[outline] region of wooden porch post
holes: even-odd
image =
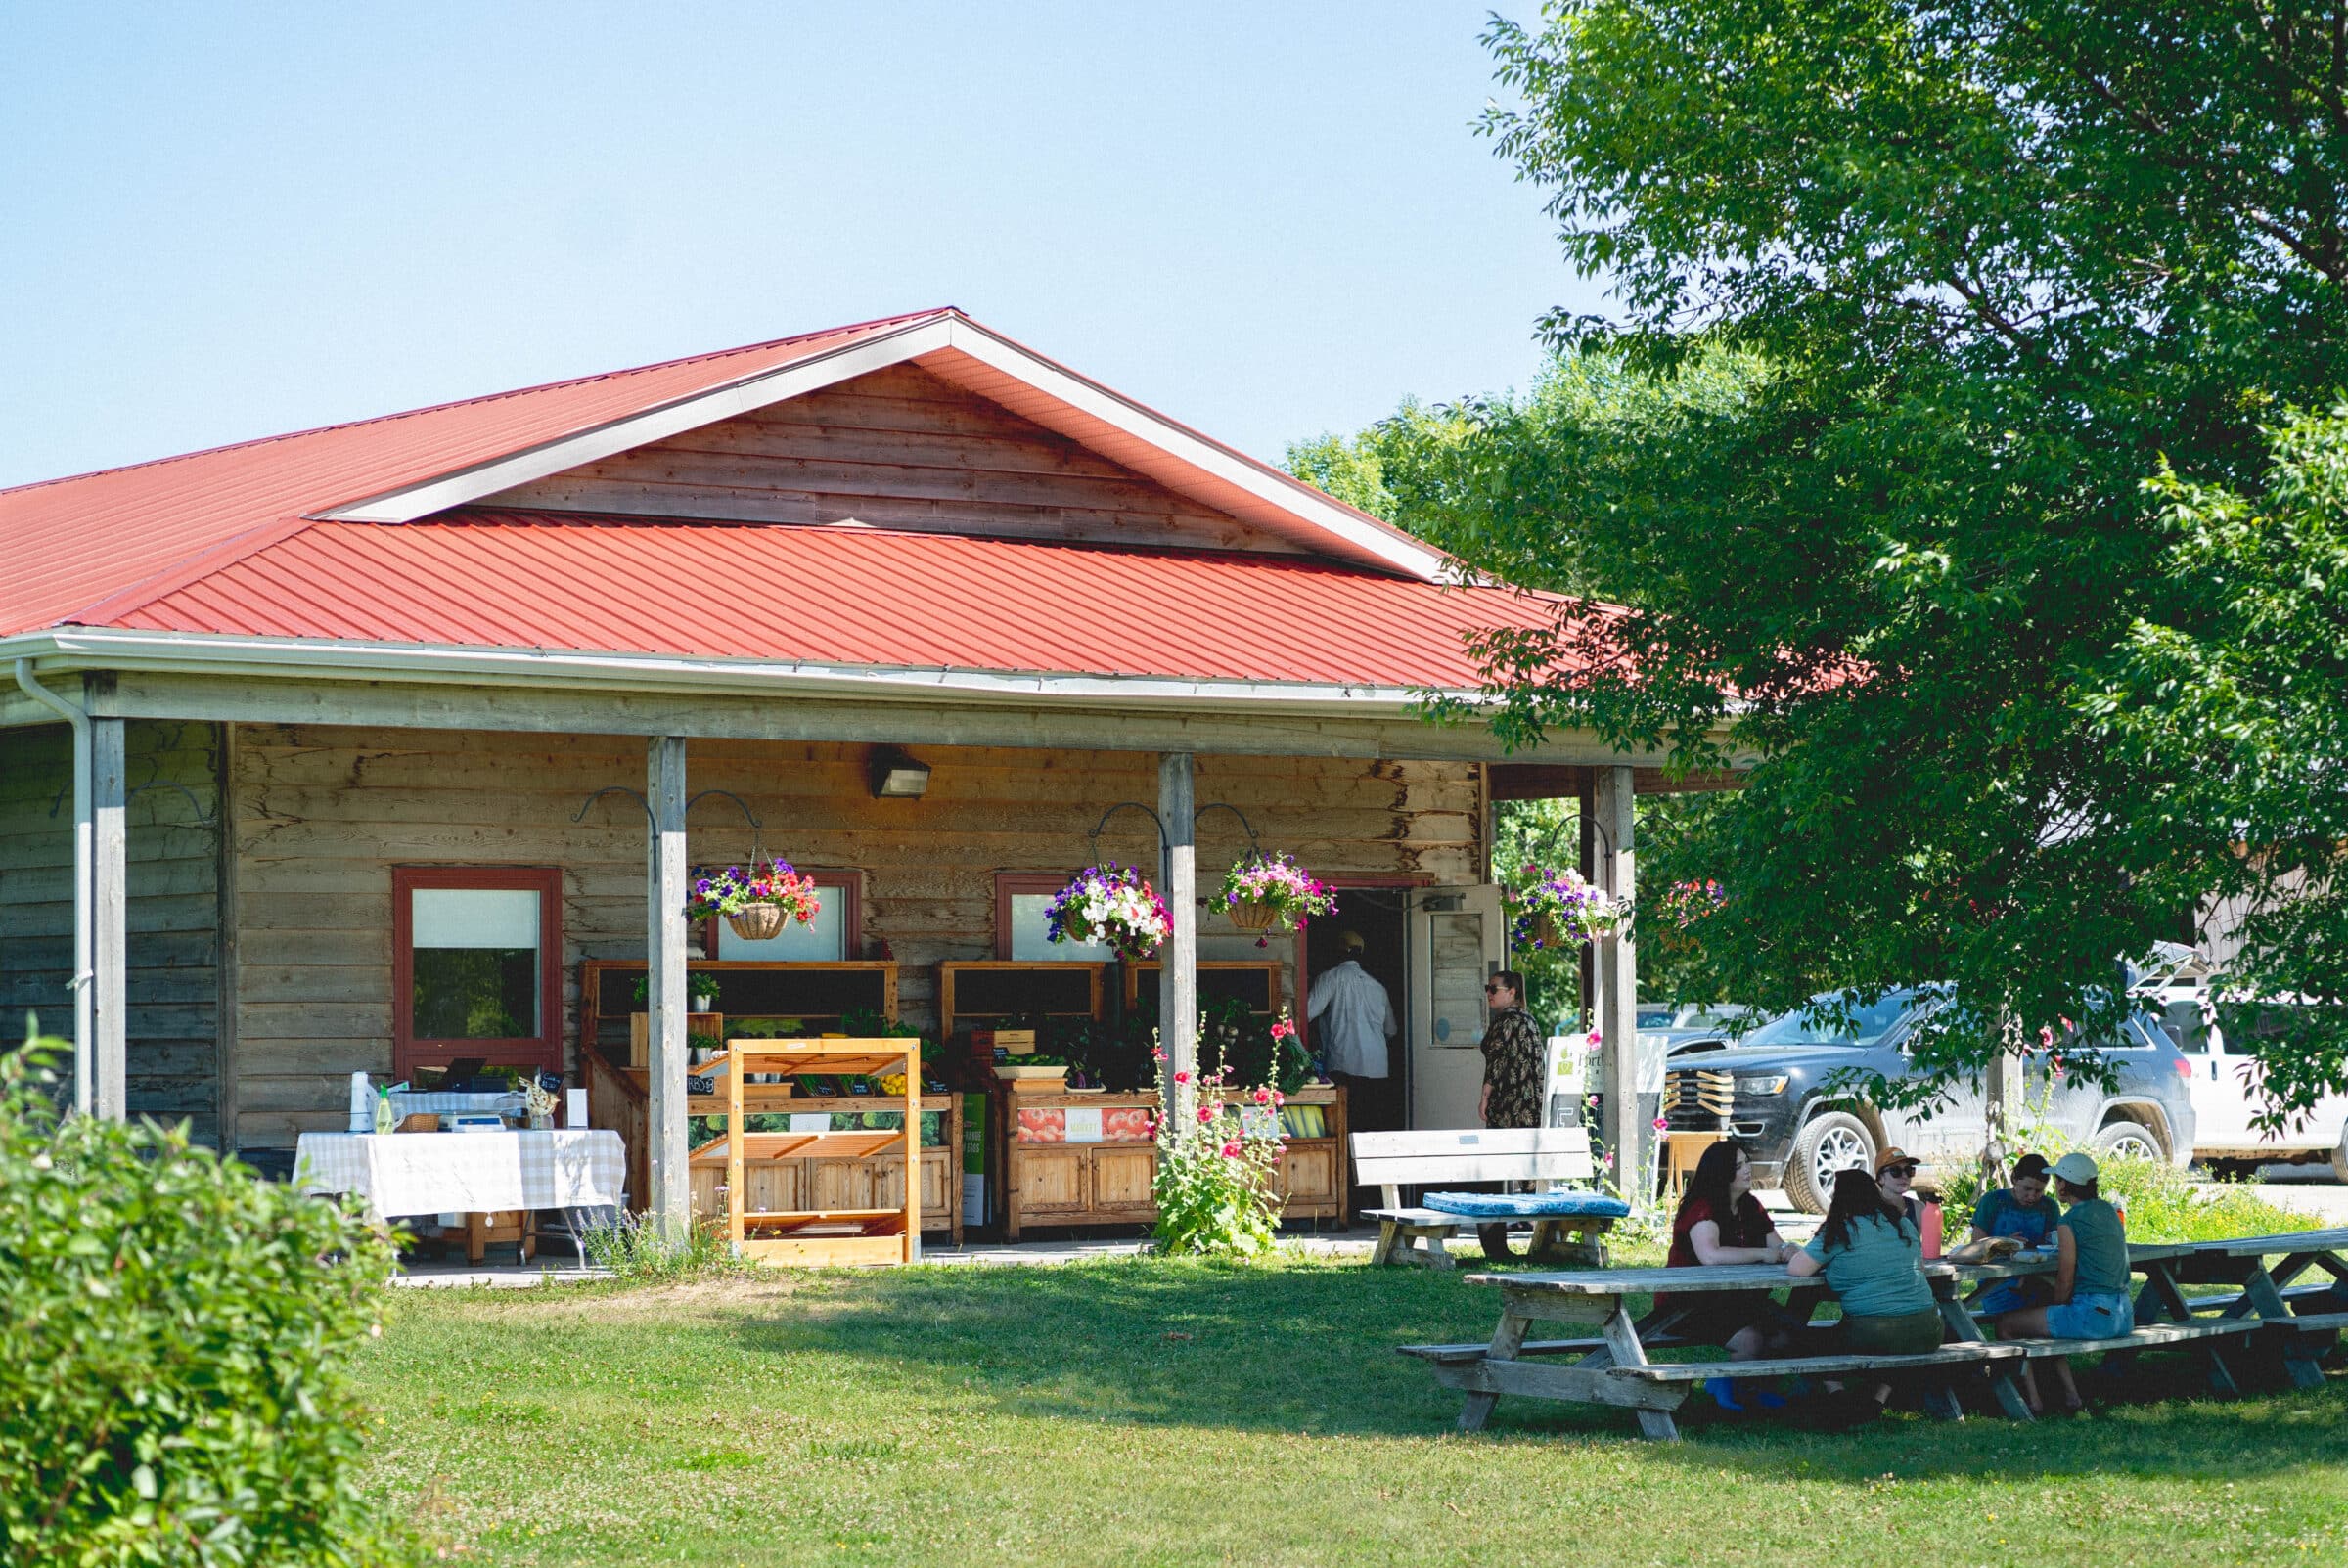
[[[649,1212],[657,1232],[672,1243],[681,1243],[689,1234],[691,1191],[687,1131],[687,1084],[686,840],[686,739],[681,736],[653,738],[648,746],[648,797],[653,819],[648,843],[649,1106]]]
[[[91,983],[93,989],[92,1109],[99,1118],[126,1120],[126,764],[124,720],[95,716],[91,720],[92,849],[90,896],[93,902]]]
[[[1595,943],[1599,1000],[1599,1022],[1608,1076],[1603,1118],[1606,1146],[1615,1159],[1615,1180],[1625,1198],[1644,1211],[1654,1199],[1644,1179],[1651,1134],[1638,1102],[1637,983],[1634,942],[1626,934]],[[1630,901],[1636,892],[1633,849],[1634,775],[1630,766],[1609,766],[1596,770],[1595,813],[1598,846],[1599,885],[1618,900]]]
[[[1173,927],[1161,975],[1161,1044],[1176,1070],[1196,1073],[1197,1065],[1197,929],[1194,760],[1189,752],[1171,752],[1161,755],[1158,810],[1168,840],[1163,881]],[[1181,1118],[1191,1113],[1190,1095],[1181,1091],[1167,1112]]]
[[[1596,885],[1599,877],[1594,769],[1579,769],[1580,779],[1576,793],[1578,851],[1577,869],[1584,879]],[[1584,944],[1578,956],[1579,989],[1577,1017],[1584,1031],[1598,1027],[1596,952],[1594,945]]]

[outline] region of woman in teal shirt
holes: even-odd
[[[1922,1268],[1920,1236],[1912,1220],[1885,1205],[1875,1179],[1863,1169],[1848,1169],[1838,1174],[1827,1214],[1812,1241],[1788,1262],[1788,1273],[1799,1278],[1822,1275],[1841,1302],[1840,1348],[1855,1354],[1915,1355],[1937,1350],[1943,1341],[1944,1323]],[[1877,1411],[1889,1395],[1889,1385],[1878,1383],[1866,1392]]]

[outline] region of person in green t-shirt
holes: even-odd
[[[1787,1263],[1788,1273],[1798,1278],[1823,1275],[1841,1302],[1840,1348],[1853,1354],[1913,1355],[1932,1352],[1943,1343],[1944,1323],[1922,1268],[1920,1235],[1906,1215],[1886,1205],[1874,1178],[1862,1169],[1848,1169],[1837,1175],[1828,1213],[1812,1240]],[[1878,1412],[1889,1394],[1889,1384],[1875,1383],[1861,1391],[1866,1414]]]
[[[2064,1155],[2053,1168],[2056,1191],[2065,1208],[2054,1232],[2057,1249],[2053,1304],[2004,1314],[1994,1321],[2000,1338],[2044,1337],[2090,1340],[2116,1337],[2129,1331],[2133,1322],[2129,1256],[2124,1223],[2111,1204],[2100,1196],[2098,1166],[2089,1155],[2076,1151]],[[2078,1411],[2082,1403],[2066,1356],[2052,1359],[2065,1413]],[[2024,1389],[2033,1412],[2044,1412],[2031,1362],[2023,1363]]]

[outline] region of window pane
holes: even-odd
[[[1047,936],[1046,911],[1055,893],[1013,893],[1010,899],[1012,925],[1011,959],[1023,962],[1106,962],[1116,957],[1113,949],[1106,944],[1052,943]]]
[[[819,890],[820,909],[812,921],[804,925],[788,920],[783,931],[773,938],[752,941],[737,936],[722,916],[717,920],[717,959],[731,961],[796,962],[838,962],[848,959],[844,916],[847,890],[835,886],[822,886]]]
[[[530,889],[417,888],[412,890],[412,944],[417,948],[476,948],[497,949],[535,948],[539,945],[541,894]]]
[[[540,894],[534,890],[421,888],[411,890],[412,1031],[417,1039],[525,1039],[540,1034]]]

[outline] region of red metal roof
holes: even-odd
[[[596,426],[951,312],[941,308],[744,347],[0,491],[0,636],[68,622],[104,624],[113,609],[200,576],[228,559],[304,525],[301,517]]]
[[[893,667],[1461,689],[1479,684],[1462,636],[1486,626],[1550,624],[1557,600],[1493,588],[1447,588],[1304,557],[1128,549],[834,526],[764,526],[470,509],[418,524],[318,522],[100,623],[140,630]]]

